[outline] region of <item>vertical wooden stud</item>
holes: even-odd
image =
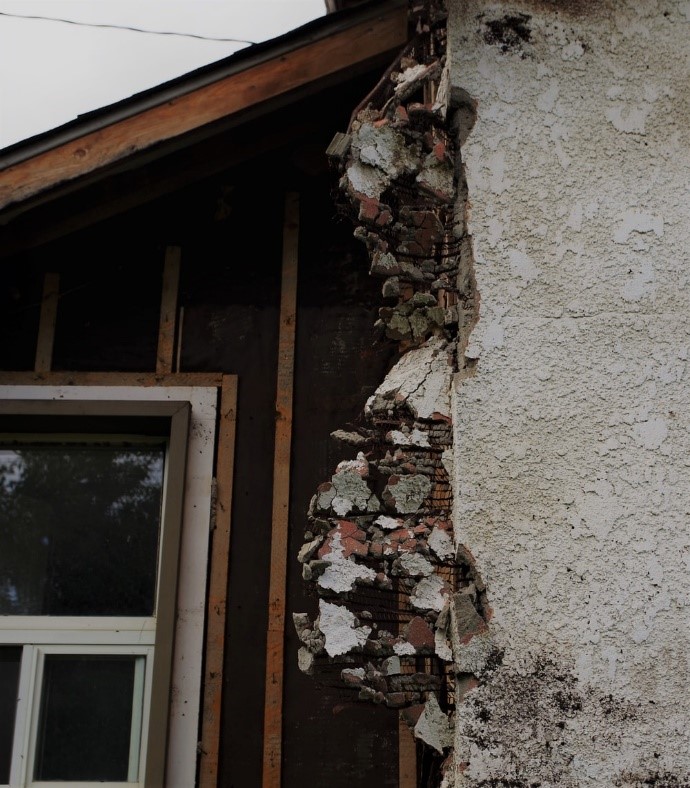
[[[228,575],[230,544],[237,390],[237,376],[224,375],[220,398],[220,409],[216,481],[215,527],[212,536],[207,618],[206,651],[199,788],[217,788],[220,733]]]
[[[44,279],[43,293],[41,306],[34,368],[36,372],[47,372],[51,371],[59,294],[59,273],[46,273]]]
[[[299,225],[299,199],[296,193],[287,193],[285,204],[277,381],[271,552],[264,716],[263,788],[281,788],[283,676],[289,507],[295,339]]]
[[[174,246],[166,247],[163,278],[156,369],[156,374],[167,374],[172,372],[175,337],[175,331],[180,269],[181,251],[180,247]]]
[[[417,763],[416,744],[413,732],[400,714],[399,720],[398,743],[398,784],[399,788],[417,788]]]
[[[414,734],[400,712],[398,728],[398,788],[417,788],[417,750]],[[410,604],[409,590],[398,585],[399,632],[402,636],[405,625],[414,616],[414,611]],[[401,669],[403,674],[411,674],[416,672],[416,666],[408,658],[402,657],[401,662]]]

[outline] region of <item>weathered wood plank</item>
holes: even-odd
[[[165,140],[173,138],[225,117],[229,116],[392,49],[400,47],[407,39],[407,15],[405,7],[401,6],[374,19],[333,34],[326,39],[310,43],[294,51],[259,64],[233,75],[66,143],[8,168],[0,173],[0,208],[25,199],[46,189],[90,172]]]
[[[177,246],[166,246],[162,291],[156,367],[156,373],[161,374],[168,374],[172,372],[175,335],[181,254],[181,249]]]
[[[44,282],[35,360],[35,372],[48,372],[51,368],[52,362],[59,295],[59,273],[45,273]]]
[[[0,371],[0,385],[98,386],[140,386],[221,387],[223,377],[221,373],[182,373],[162,375],[152,373],[82,372],[58,371],[54,372]]]
[[[221,390],[216,482],[215,526],[212,537],[207,617],[206,652],[199,788],[217,788],[218,770],[226,617],[231,524],[231,516],[235,447],[237,376],[224,376]]]
[[[417,762],[416,743],[413,734],[408,725],[403,719],[401,714],[399,721],[398,750],[398,762],[399,766],[398,770],[399,788],[417,788]]]
[[[286,196],[283,241],[283,257],[279,335],[276,405],[271,552],[264,719],[263,788],[280,788],[281,783],[283,675],[290,481],[296,313],[299,225],[299,199],[297,194],[291,193]]]

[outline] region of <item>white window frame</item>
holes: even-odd
[[[32,781],[32,759],[35,742],[42,659],[49,653],[133,653],[146,657],[139,782],[93,784],[100,787],[130,785],[164,786],[164,772],[174,776],[174,786],[193,786],[196,779],[203,658],[206,581],[218,388],[205,386],[102,386],[0,385],[0,401],[6,414],[17,402],[19,410],[34,411],[46,403],[45,413],[78,413],[82,408],[93,416],[93,402],[97,411],[112,415],[160,415],[160,403],[168,403],[168,411],[189,412],[189,429],[184,435],[185,446],[171,446],[166,459],[166,478],[171,465],[182,457],[180,496],[181,511],[179,539],[162,539],[157,586],[163,589],[176,587],[176,604],[160,605],[155,620],[113,618],[41,617],[40,626],[34,617],[0,617],[0,643],[24,644],[10,788],[52,786],[56,784]],[[172,653],[172,668],[168,676],[159,666],[170,661]],[[171,432],[171,441],[182,433],[178,430]],[[87,788],[92,784],[81,781],[78,788]]]

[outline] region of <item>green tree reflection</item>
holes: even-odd
[[[154,607],[158,535],[160,519],[164,450],[163,445],[85,444],[27,444],[0,446],[0,615],[112,615],[133,616],[152,615]]]

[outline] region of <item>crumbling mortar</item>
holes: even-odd
[[[418,34],[351,118],[347,134],[336,135],[327,152],[340,175],[338,206],[355,223],[355,236],[365,244],[371,260],[370,274],[383,279],[382,296],[394,303],[379,310],[378,333],[399,343],[400,359],[365,407],[363,427],[333,432],[333,438],[360,450],[356,460],[341,463],[330,481],[320,486],[310,505],[304,546],[300,552],[304,577],[320,597],[318,618],[297,614],[294,621],[301,642],[300,665],[306,672],[331,671],[339,659],[344,663],[340,680],[360,698],[401,710],[431,759],[435,785],[439,785],[445,769],[440,765],[451,749],[453,706],[458,686],[469,690],[497,658],[486,626],[490,613],[484,588],[468,551],[453,549],[452,490],[445,461],[453,442],[450,396],[454,373],[473,370],[463,354],[478,315],[471,242],[465,231],[466,185],[456,143],[458,124],[467,123],[457,107],[435,100],[445,67],[445,11],[440,0],[413,5],[412,14]]]

